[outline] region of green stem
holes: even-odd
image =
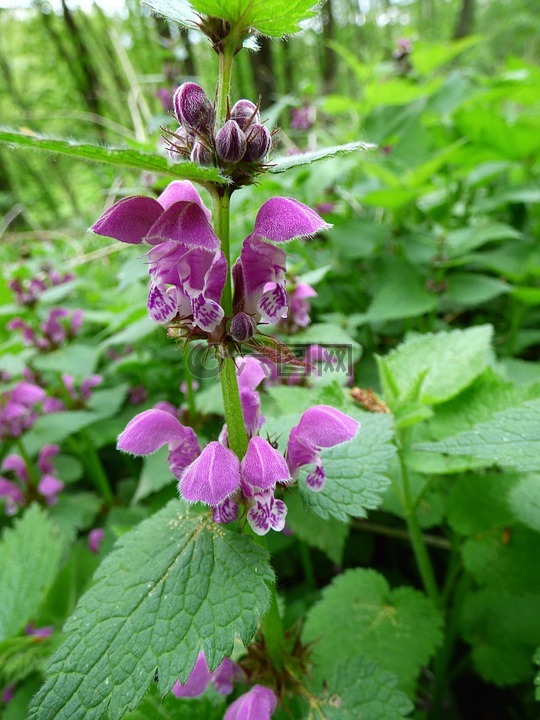
[[[74,448],[77,454],[79,454],[83,462],[85,469],[91,478],[96,488],[99,492],[107,505],[112,505],[114,497],[108,478],[98,454],[92,444],[92,439],[87,431],[83,430],[79,432],[79,437],[81,441],[82,452],[73,441],[70,443]]]
[[[236,367],[233,358],[225,358],[221,368],[220,377],[227,430],[229,448],[233,450],[241,460],[247,451],[248,440],[243,417],[236,372]]]
[[[271,595],[271,602],[269,610],[261,619],[261,632],[264,638],[265,646],[273,665],[276,670],[283,670],[284,666],[284,648],[282,644],[284,641],[284,629],[277,602],[277,591],[274,583],[269,588]]]
[[[21,438],[19,437],[15,441],[21,456],[24,461],[30,482],[34,486],[38,486],[39,479],[37,475],[35,466],[28,454]]]
[[[195,418],[196,414],[196,408],[195,395],[193,385],[193,377],[188,364],[186,360],[184,363],[184,381],[186,385],[186,394],[187,398],[188,412],[191,419]]]
[[[439,602],[439,593],[431,561],[422,534],[416,513],[410,486],[409,478],[406,464],[403,458],[403,444],[401,441],[398,452],[402,478],[402,499],[406,516],[406,521],[417,566],[426,592],[435,605],[437,606]]]
[[[227,273],[226,280],[221,299],[221,302],[226,316],[232,316],[232,291],[231,268],[230,235],[230,192],[226,189],[219,188],[213,192],[213,207],[214,229],[221,242],[221,249],[224,254],[227,261]]]
[[[225,123],[227,112],[231,85],[233,61],[235,52],[235,43],[231,43],[229,38],[229,42],[226,43],[219,54],[219,77],[216,92],[215,112],[216,114],[216,126],[220,127]]]

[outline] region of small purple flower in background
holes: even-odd
[[[250,690],[232,703],[225,713],[224,720],[270,720],[277,703],[277,698],[274,692],[269,688],[259,685],[254,685]]]
[[[321,458],[321,448],[328,448],[351,440],[356,434],[360,426],[358,422],[344,413],[334,408],[323,405],[318,405],[306,410],[301,417],[299,424],[291,430],[286,453],[287,464],[294,479],[302,466],[314,464],[316,468],[306,477],[306,485],[312,490],[317,492],[323,489],[326,478]]]
[[[17,438],[34,424],[39,415],[35,407],[45,399],[45,391],[37,385],[27,382],[20,382],[13,388],[0,395],[0,440]]]
[[[23,458],[14,453],[6,456],[1,466],[1,470],[12,474],[14,481],[0,476],[0,497],[6,497],[6,514],[11,515],[15,514],[19,507],[27,504],[26,495],[29,487],[30,479],[27,466]],[[57,503],[58,495],[65,486],[54,474],[53,458],[59,453],[60,449],[58,445],[44,445],[38,454],[37,468],[41,475],[36,489],[48,506]]]
[[[51,626],[45,626],[37,628],[32,621],[24,629],[25,634],[36,638],[38,641],[46,639],[52,635],[55,629]]]
[[[8,330],[21,330],[23,345],[32,346],[41,352],[49,352],[58,348],[66,341],[76,336],[82,326],[83,314],[81,310],[70,311],[60,308],[53,308],[49,313],[45,320],[41,323],[38,334],[26,321],[19,317],[15,318],[8,323]],[[59,319],[70,319],[62,324]]]
[[[308,326],[311,321],[309,316],[310,306],[309,298],[317,296],[317,292],[308,284],[300,281],[295,283],[292,288],[287,288],[288,304],[290,311],[286,320],[281,320],[278,326],[280,329],[291,334],[296,332]]]
[[[299,108],[293,108],[291,111],[291,120],[290,127],[295,130],[307,130],[311,129],[315,121],[315,109],[313,105],[306,104]]]
[[[9,286],[15,295],[15,300],[17,304],[29,307],[34,306],[39,299],[42,293],[50,287],[58,286],[74,279],[74,275],[71,273],[61,274],[48,265],[42,267],[40,275],[29,280],[25,280],[15,279],[9,282]]]
[[[141,383],[137,385],[129,388],[129,399],[131,403],[135,405],[139,405],[146,401],[148,396],[146,389]]]
[[[317,204],[314,209],[320,214],[324,215],[325,214],[330,214],[334,212],[336,206],[334,202],[330,201],[324,201]]]
[[[2,704],[6,705],[11,702],[14,697],[16,688],[16,684],[12,683],[4,688],[1,695],[1,700]]]
[[[75,407],[84,407],[90,399],[93,393],[94,388],[100,385],[103,380],[102,376],[97,374],[92,375],[85,379],[79,384],[75,382],[75,378],[69,374],[63,373],[61,378],[65,388]]]
[[[101,544],[105,534],[105,530],[102,528],[94,528],[89,532],[88,539],[88,548],[90,552],[94,554],[98,554],[100,549]]]
[[[176,86],[171,89],[164,87],[158,88],[155,92],[155,97],[159,99],[164,111],[168,113],[173,111],[174,108],[173,99],[174,94],[178,86]]]
[[[207,665],[204,653],[201,651],[198,656],[192,671],[185,684],[180,683],[180,680],[176,682],[172,689],[173,694],[179,698],[190,698],[197,697],[203,694],[211,681],[217,692],[223,695],[227,695],[231,693],[233,689],[233,681],[242,679],[244,674],[240,667],[233,661],[226,657],[215,671],[210,672]]]

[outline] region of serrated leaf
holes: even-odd
[[[531,658],[535,648],[540,642],[540,615],[537,610],[540,605],[540,595],[527,594],[519,595],[507,592],[498,587],[468,593],[465,599],[460,619],[460,628],[462,636],[472,647],[472,658],[477,670],[486,681],[502,686],[511,685],[529,680],[531,676]]]
[[[419,401],[428,405],[441,403],[450,399],[467,387],[482,373],[492,361],[491,342],[493,328],[487,325],[465,329],[413,337],[383,358],[378,358],[379,365],[384,366],[385,372],[398,392],[400,398]],[[408,397],[414,386],[418,384],[417,397]]]
[[[56,504],[50,510],[50,517],[57,526],[67,542],[75,540],[78,530],[85,529],[90,526],[99,511],[103,501],[95,494],[88,492],[81,492],[73,494],[61,493]]]
[[[77,343],[64,346],[53,352],[41,355],[37,355],[33,361],[33,365],[38,371],[47,372],[66,373],[73,376],[77,379],[83,379],[91,375],[95,369],[102,350],[94,346],[85,345]]]
[[[224,656],[232,653],[235,637],[239,636],[245,644],[251,640],[260,617],[268,608],[269,592],[267,585],[273,578],[265,553],[251,538],[231,532],[213,523],[175,499],[159,512],[120,538],[114,550],[104,559],[95,576],[96,582],[81,599],[75,612],[66,625],[67,638],[50,663],[48,679],[33,703],[31,717],[41,720],[98,720],[107,711],[113,720],[136,708],[158,670],[160,692],[166,694],[179,677],[185,683],[200,650],[204,650],[210,668],[215,668]]]
[[[390,415],[364,413],[352,410],[351,415],[360,421],[361,426],[355,438],[349,442],[323,451],[322,457],[327,479],[322,491],[315,493],[300,482],[300,489],[306,508],[325,518],[333,517],[344,522],[348,521],[349,517],[367,517],[367,511],[379,507],[390,482],[386,474],[390,463],[396,452],[392,439],[394,434],[393,420]]]
[[[495,528],[478,536],[467,539],[462,548],[463,561],[467,570],[480,585],[486,585],[517,593],[531,592],[540,594],[540,575],[538,571],[538,559],[540,555],[540,534],[520,526],[503,528]]]
[[[129,390],[128,384],[119,384],[112,388],[94,391],[88,403],[89,410],[99,413],[101,418],[109,417],[118,413],[121,408]]]
[[[411,690],[422,665],[427,663],[441,639],[441,617],[430,601],[421,593],[408,587],[403,587],[392,590],[383,576],[373,570],[357,569],[347,571],[323,591],[321,600],[312,609],[308,616],[304,629],[303,637],[306,642],[313,642],[314,660],[316,664],[313,673],[318,682],[333,677],[336,662],[350,662],[356,657],[360,648],[367,658],[379,664],[381,668],[398,676],[400,687]]]
[[[269,171],[273,173],[280,173],[340,155],[347,154],[359,150],[369,150],[376,149],[376,145],[362,142],[354,142],[347,144],[325,148],[300,154],[272,158],[269,164]]]
[[[189,0],[196,11],[207,15],[225,19],[240,31],[255,30],[260,33],[272,37],[278,37],[296,32],[300,29],[298,23],[313,16],[315,12],[314,7],[318,4],[313,0]]]
[[[227,180],[220,176],[218,170],[214,168],[203,167],[191,162],[171,164],[164,158],[156,154],[152,154],[129,148],[117,148],[101,146],[82,141],[55,139],[33,134],[26,134],[11,130],[0,130],[0,143],[7,143],[8,145],[65,155],[83,160],[143,171],[155,172],[171,176],[176,178],[197,181],[209,181],[226,185]]]
[[[508,497],[508,504],[512,511],[515,518],[531,529],[540,532],[540,474],[528,474],[521,477],[510,490]]]
[[[299,493],[291,493],[286,496],[287,514],[287,525],[293,532],[296,537],[311,547],[317,548],[323,552],[337,565],[341,564],[346,541],[349,533],[349,525],[331,517],[325,520],[319,516],[306,510]]]
[[[451,302],[461,306],[469,306],[484,303],[510,291],[510,286],[506,283],[496,278],[475,273],[454,273],[448,278],[447,285],[447,290],[445,295]]]
[[[45,661],[52,651],[53,646],[49,638],[41,638],[29,635],[8,638],[0,643],[0,684],[4,686],[22,681],[30,675],[43,669]]]
[[[58,569],[63,545],[56,529],[42,509],[34,503],[24,514],[22,518],[15,521],[14,527],[5,529],[0,548],[0,640],[16,635],[22,630],[38,609],[53,581]],[[44,552],[36,552],[36,548],[40,548]]]
[[[413,710],[413,705],[404,693],[397,688],[398,679],[394,674],[383,671],[377,664],[363,656],[359,656],[350,662],[338,665],[323,694],[316,699],[317,717],[323,720],[355,720],[359,718],[382,720],[397,720],[408,715]]]
[[[451,527],[457,532],[463,535],[474,535],[497,529],[501,532],[514,522],[514,516],[511,510],[507,499],[509,494],[518,481],[518,475],[495,473],[483,474],[465,475],[457,480],[451,490],[448,499],[448,520]]]
[[[540,470],[540,399],[525,402],[519,407],[510,409],[497,413],[491,421],[475,425],[471,431],[462,432],[438,442],[417,444],[414,449],[426,452],[446,453],[450,455],[468,455],[484,461],[490,466],[496,464],[510,467],[523,471],[531,471]]]

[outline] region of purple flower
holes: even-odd
[[[38,416],[35,406],[45,398],[45,391],[40,387],[30,382],[20,382],[15,387],[0,395],[0,439],[12,439],[18,437],[33,425]]]
[[[101,384],[103,380],[102,376],[97,374],[92,375],[82,381],[79,387],[76,386],[74,377],[65,373],[60,376],[67,392],[73,401],[78,406],[85,406],[92,395],[93,389]]]
[[[247,451],[241,463],[240,469],[241,473],[241,487],[245,497],[251,497],[272,490],[277,483],[287,483],[291,480],[289,469],[283,456],[266,441],[260,437],[252,437],[249,442]]]
[[[326,478],[321,458],[321,449],[332,447],[352,439],[356,434],[360,426],[358,422],[335,408],[323,405],[317,405],[304,412],[298,425],[292,429],[287,446],[286,458],[292,477],[296,477],[300,468],[305,465],[314,464],[316,468],[306,477],[306,485],[311,489],[317,492],[323,489]]]
[[[219,247],[219,240],[209,222],[210,215],[193,185],[187,181],[175,181],[156,199],[144,196],[136,196],[125,198],[114,205],[101,216],[92,228],[93,232],[133,244],[148,243],[151,247],[147,255],[149,264],[150,286],[147,308],[150,317],[157,322],[166,323],[178,316],[190,326],[195,326],[210,334],[222,320],[224,313],[219,303],[226,277],[226,260]]]
[[[178,698],[197,697],[203,694],[211,681],[217,692],[223,695],[231,694],[233,687],[233,680],[241,678],[243,674],[239,666],[229,658],[225,658],[215,671],[210,672],[207,665],[204,653],[201,651],[198,656],[190,675],[185,684],[183,684],[178,680],[175,684],[172,689],[173,694]]]
[[[314,120],[314,108],[309,105],[305,105],[300,108],[295,108],[291,110],[291,128],[297,130],[308,130],[312,127]]]
[[[119,450],[135,455],[147,455],[156,451],[166,443],[169,448],[168,463],[173,475],[179,479],[182,475],[183,471],[200,453],[200,449],[196,435],[192,429],[181,424],[173,413],[160,409],[151,409],[135,416],[128,424],[118,439],[117,446]]]
[[[68,338],[73,338],[79,330],[82,324],[83,312],[79,310],[73,312],[60,308],[53,308],[49,313],[47,317],[40,326],[40,335],[27,323],[22,318],[16,317],[8,323],[8,329],[13,330],[20,330],[22,335],[23,344],[27,346],[33,346],[38,350],[42,352],[48,352],[57,348]],[[69,322],[60,323],[60,319],[69,318]]]
[[[237,374],[239,391],[244,421],[248,435],[252,436],[256,434],[265,421],[260,411],[260,397],[256,389],[268,374],[266,367],[256,358],[252,356],[248,356],[238,360],[237,369]]]
[[[0,478],[0,496],[6,497],[6,513],[11,516],[17,512],[18,507],[26,503],[24,491],[28,486],[29,480],[28,468],[23,458],[16,454],[9,454],[4,460],[1,467],[2,471],[12,473],[17,482],[12,482],[4,477]],[[52,460],[60,451],[59,445],[44,445],[40,451],[37,462],[37,468],[41,475],[36,488],[48,505],[54,505],[57,501],[58,495],[65,485],[54,474],[54,466]]]
[[[105,534],[105,530],[102,528],[94,528],[89,532],[88,539],[88,550],[94,554],[98,554],[100,549],[101,544]]]
[[[32,636],[40,640],[46,639],[52,635],[55,629],[51,626],[45,626],[36,628],[33,622],[30,622],[24,629],[24,633],[27,635]]]
[[[241,255],[233,269],[233,275],[235,283],[235,304],[238,310],[253,316],[258,321],[261,317],[267,322],[273,323],[287,315],[287,297],[285,285],[285,272],[286,254],[282,249],[262,240],[282,243],[301,237],[308,237],[323,229],[331,227],[316,212],[294,199],[275,197],[264,203],[257,215],[253,232],[244,239]]]
[[[224,720],[270,720],[277,703],[277,698],[274,692],[269,688],[260,685],[256,685],[230,705],[225,714]]]
[[[191,502],[199,501],[212,506],[217,506],[230,496],[238,489],[240,482],[240,463],[234,452],[214,440],[207,445],[197,459],[192,462],[184,471],[179,483],[179,491],[184,498]]]
[[[258,535],[264,535],[268,533],[270,529],[276,531],[280,531],[284,529],[287,510],[285,503],[281,500],[275,499],[272,491],[255,495],[250,500],[251,506],[247,514],[248,522],[254,532]]]

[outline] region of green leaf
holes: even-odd
[[[143,462],[143,466],[136,491],[132,500],[133,505],[148,496],[175,482],[167,461],[169,450],[167,445],[153,454],[146,457]]]
[[[332,517],[347,523],[349,517],[367,517],[367,511],[378,508],[390,483],[387,473],[391,461],[395,455],[396,449],[392,441],[394,432],[392,415],[363,413],[356,410],[348,413],[360,421],[361,426],[355,438],[347,443],[322,451],[322,458],[327,479],[323,490],[316,493],[306,487],[304,482],[300,481],[300,491],[307,509],[316,513],[324,519]]]
[[[523,471],[533,471],[540,470],[540,398],[525,403],[519,407],[510,409],[497,413],[492,420],[475,425],[471,431],[465,431],[438,442],[417,444],[414,448],[419,451],[446,453],[450,455],[468,455],[483,461],[489,466],[496,464],[510,467]]]
[[[13,146],[53,153],[57,153],[84,160],[143,171],[156,172],[177,178],[198,181],[209,181],[226,185],[227,180],[219,175],[218,169],[203,167],[191,162],[171,164],[164,158],[157,155],[126,148],[115,148],[96,145],[82,141],[55,139],[33,134],[29,135],[12,130],[2,130],[0,134],[0,142],[7,143]]]
[[[460,620],[460,630],[463,637],[472,647],[472,656],[475,667],[483,678],[488,682],[503,686],[529,681],[531,677],[531,658],[535,648],[540,642],[540,595],[529,594],[516,595],[498,587],[468,593],[465,599]]]
[[[314,7],[317,3],[312,0],[189,0],[196,11],[211,16],[226,19],[239,31],[255,30],[260,33],[272,37],[276,37],[297,32],[301,21],[312,17],[315,13]]]
[[[533,530],[540,532],[540,474],[529,474],[521,476],[510,490],[508,498],[508,503],[513,513],[514,517],[526,526]]]
[[[463,561],[466,568],[479,584],[500,588],[516,593],[534,592],[540,594],[540,575],[538,571],[538,558],[540,554],[540,534],[521,526],[517,525],[509,528],[494,528],[479,535],[468,539],[464,544],[462,549]]]
[[[95,494],[88,492],[82,492],[73,494],[61,493],[56,504],[50,510],[50,517],[58,527],[64,538],[69,542],[75,540],[77,536],[77,531],[90,527],[98,513],[102,504],[102,500]]]
[[[383,366],[385,373],[383,377],[386,386],[391,381],[391,387],[397,389],[399,399],[417,400],[427,405],[431,405],[444,402],[455,396],[474,381],[492,361],[491,341],[493,330],[491,326],[485,325],[467,329],[416,336],[408,340],[383,358],[378,358],[379,366]],[[409,396],[413,389],[415,397]]]
[[[501,534],[507,526],[514,522],[514,516],[509,506],[507,498],[509,493],[518,481],[518,476],[498,473],[466,475],[458,479],[453,486],[448,497],[448,520],[452,528],[457,532],[463,535],[475,535],[498,529]]]
[[[451,302],[461,306],[469,306],[483,303],[501,295],[509,292],[511,288],[508,284],[496,278],[475,273],[454,273],[448,278],[446,296]]]
[[[154,683],[140,705],[134,712],[125,716],[125,720],[222,720],[224,713],[224,703],[219,704],[213,703],[209,698],[179,699],[170,693],[165,697],[161,696]]]
[[[274,158],[270,161],[269,171],[273,173],[281,173],[291,169],[311,164],[318,161],[359,150],[368,150],[375,149],[376,145],[362,142],[354,142],[338,146],[334,146],[314,151],[293,155]]]
[[[414,707],[405,694],[397,688],[398,679],[395,675],[384,671],[375,663],[363,656],[358,656],[354,660],[337,666],[322,695],[316,698],[317,717],[323,720],[356,720],[360,718],[382,720],[396,720],[409,714]]]
[[[95,390],[92,395],[88,403],[88,409],[99,414],[102,419],[117,414],[120,410],[127,396],[129,389],[128,384],[119,384],[112,388]]]
[[[34,504],[26,511],[21,519],[16,520],[13,528],[5,530],[0,546],[0,640],[13,636],[20,632],[37,611],[54,579],[58,569],[63,545],[56,529],[42,509]],[[42,551],[36,553],[37,548]]]
[[[523,237],[521,233],[511,226],[501,223],[493,223],[479,227],[475,226],[462,228],[449,232],[445,240],[445,253],[448,257],[453,258],[470,252],[490,242],[502,240],[519,240]]]
[[[76,380],[83,379],[93,374],[98,362],[101,351],[98,347],[74,343],[63,347],[53,352],[41,355],[37,355],[33,361],[33,365],[38,371],[47,372],[66,373],[75,377]]]
[[[319,682],[333,677],[337,662],[349,662],[356,658],[360,647],[367,658],[378,663],[381,668],[398,676],[400,687],[411,690],[422,665],[427,663],[441,639],[441,617],[430,601],[421,593],[408,587],[392,590],[383,576],[371,569],[356,569],[347,571],[323,591],[321,600],[313,608],[308,616],[304,629],[303,637],[306,642],[313,642],[313,654],[316,665],[313,671],[315,679]]]
[[[36,672],[41,672],[47,658],[52,652],[52,641],[48,638],[39,638],[29,635],[8,638],[0,643],[0,685],[7,685],[19,682]]]
[[[160,693],[166,694],[178,678],[185,683],[200,650],[204,650],[210,669],[217,667],[223,657],[232,654],[235,636],[247,643],[251,640],[259,620],[269,605],[268,585],[274,579],[264,552],[251,538],[228,531],[175,499],[159,512],[120,538],[113,551],[104,559],[95,576],[96,582],[81,599],[75,612],[66,625],[67,638],[50,663],[48,679],[34,700],[31,717],[41,720],[98,720],[106,711],[115,720],[137,707],[158,670]]]
[[[143,0],[143,4],[148,6],[155,14],[159,15],[188,28],[192,28],[200,19],[187,0]]]
[[[80,411],[70,411],[54,413],[40,417],[28,433],[24,436],[24,444],[27,452],[32,455],[36,455],[43,446],[43,445],[60,443],[69,436],[90,425],[100,419],[100,413],[80,410]]]
[[[365,321],[373,323],[419,316],[427,313],[437,307],[438,299],[434,294],[429,292],[425,289],[423,280],[412,266],[402,261],[390,262],[374,294],[372,302],[365,315]],[[389,271],[393,272],[393,278],[388,277]]]
[[[319,516],[306,510],[299,493],[294,492],[287,495],[286,500],[287,510],[287,525],[293,532],[296,537],[311,547],[317,548],[323,552],[337,565],[341,564],[346,541],[349,533],[349,525],[331,517],[325,520]]]

